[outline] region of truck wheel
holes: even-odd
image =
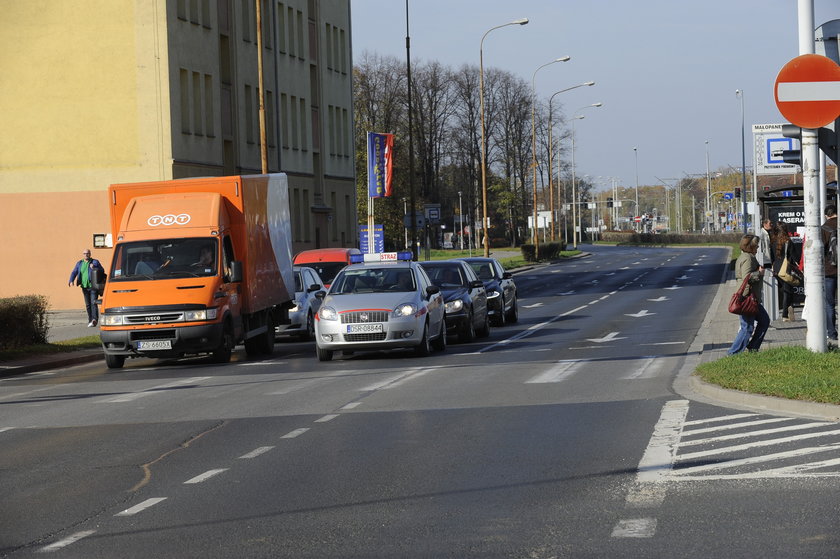
[[[333,351],[321,348],[316,345],[316,350],[319,361],[331,361],[333,357]]]
[[[105,354],[105,358],[106,364],[109,369],[119,369],[123,367],[126,357],[122,355],[117,355]]]
[[[234,345],[232,328],[230,323],[226,323],[224,327],[220,346],[212,352],[212,359],[214,363],[227,363],[230,361]]]

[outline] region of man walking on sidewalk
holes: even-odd
[[[836,342],[838,337],[836,316],[837,274],[837,207],[830,203],[825,209],[826,221],[822,224],[821,232],[824,249],[824,298],[826,333],[829,341]]]
[[[77,285],[81,287],[85,301],[85,305],[89,321],[88,327],[95,327],[98,322],[98,309],[96,303],[98,296],[98,291],[94,285],[94,274],[100,272],[104,274],[104,270],[99,261],[92,258],[90,249],[83,250],[83,259],[78,261],[72,270],[69,281],[69,286]]]

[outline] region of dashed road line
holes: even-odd
[[[114,397],[107,398],[99,401],[99,403],[124,403],[133,401],[137,399],[170,389],[192,384],[196,384],[211,377],[194,377],[180,380],[156,386],[136,392],[129,393]]]
[[[303,434],[309,430],[309,428],[300,428],[292,431],[281,437],[281,439],[288,439],[295,438]]]
[[[53,543],[38,550],[40,552],[52,552],[57,551],[95,533],[95,530],[88,530],[75,533],[63,539]]]
[[[525,382],[527,384],[534,384],[557,383],[561,382],[578,371],[588,361],[580,360],[559,361],[554,367],[540,374],[533,377]]]
[[[316,420],[315,419],[315,423],[323,423],[328,422],[340,416],[338,415],[340,414],[328,414]]]
[[[252,459],[257,457],[275,448],[274,446],[264,446],[256,448],[252,451],[241,456],[237,459]]]
[[[636,519],[628,519],[620,520],[613,530],[611,537],[622,538],[650,538],[655,534],[657,523],[656,518],[640,518]]]
[[[158,498],[151,498],[144,501],[134,506],[124,510],[114,515],[117,517],[132,516],[137,514],[167,499],[166,497],[160,497]]]
[[[184,482],[184,484],[196,484],[201,483],[224,472],[228,470],[228,468],[222,468],[218,469],[212,469],[199,475]]]

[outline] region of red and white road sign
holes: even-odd
[[[777,76],[774,90],[777,107],[783,116],[790,122],[802,128],[815,129],[827,125],[840,116],[840,67],[832,60],[824,56],[813,54],[806,54],[797,57],[785,64]]]

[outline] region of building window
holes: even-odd
[[[347,73],[347,53],[345,35],[345,30],[341,29],[340,32],[339,50],[340,62],[340,68],[342,73],[345,74]]]
[[[290,109],[291,123],[291,147],[296,150],[299,149],[299,130],[297,106],[298,102],[296,96],[291,96],[291,105]]]
[[[186,21],[187,19],[187,11],[186,0],[177,0],[177,18]]]
[[[302,211],[300,197],[300,191],[296,187],[293,191],[293,215],[298,216],[302,215]],[[302,238],[301,230],[302,226],[302,220],[298,219],[291,219],[294,226],[294,238],[296,242],[300,242]]]
[[[244,85],[245,114],[246,140],[249,144],[254,144],[254,123],[253,89],[250,85]]]
[[[202,12],[202,23],[205,28],[210,29],[212,28],[211,23],[210,0],[201,0],[202,4],[201,8]]]
[[[288,27],[288,54],[292,56],[296,55],[295,23],[294,13],[294,9],[291,7],[287,7],[287,20],[286,20]]]
[[[242,27],[241,31],[243,40],[247,42],[251,42],[251,33],[250,33],[252,21],[249,8],[253,0],[241,0],[242,22]]]
[[[264,48],[268,49],[272,49],[272,38],[270,22],[270,8],[268,0],[261,0],[261,11],[262,33],[262,40]]]
[[[279,52],[286,53],[286,26],[285,7],[283,3],[277,3],[277,25],[278,43],[277,47]]]
[[[190,22],[194,24],[199,24],[199,4],[198,0],[190,0]]]
[[[274,106],[273,93],[267,89],[265,95],[265,108],[266,130],[266,140],[267,146],[272,148],[276,146],[275,133],[275,122],[274,117],[275,113]]]
[[[282,93],[280,100],[280,110],[281,114],[280,116],[281,144],[284,149],[289,149],[290,146],[289,141],[289,122],[288,101],[286,93]]]
[[[307,115],[305,103],[305,99],[301,98],[299,101],[299,118],[300,122],[301,142],[301,149],[307,152],[308,148],[308,137],[306,125],[307,120],[306,115]]]
[[[343,121],[344,126],[343,129],[344,131],[341,137],[343,157],[350,157],[351,155],[350,147],[351,137],[351,123],[349,117],[349,113],[347,109],[342,109]]]
[[[307,243],[310,239],[310,208],[309,193],[308,189],[302,189],[302,204],[303,202],[302,213],[304,218],[303,231],[304,239]]]
[[[297,31],[296,35],[297,41],[297,48],[296,53],[299,58],[304,59],[304,29],[305,29],[304,25],[303,12],[301,11],[297,11],[297,26],[296,24]]]
[[[202,135],[202,127],[203,123],[202,112],[201,75],[199,72],[192,72],[192,86],[193,132],[197,135]]]
[[[204,95],[205,101],[204,105],[205,117],[205,132],[208,137],[214,137],[214,118],[215,116],[213,98],[213,93],[212,76],[208,74],[204,74]]]
[[[191,134],[190,119],[190,108],[189,85],[189,74],[188,70],[181,68],[179,72],[180,94],[180,116],[182,133],[187,134]]]
[[[333,213],[331,217],[330,223],[332,231],[332,237],[333,241],[338,241],[338,221],[337,217],[335,213],[337,206],[337,194],[333,191],[331,194],[331,206],[333,209]]]
[[[339,37],[339,30],[337,27],[333,27],[332,40],[331,42],[333,50],[332,56],[334,63],[333,67],[337,73],[341,68],[340,50]]]

